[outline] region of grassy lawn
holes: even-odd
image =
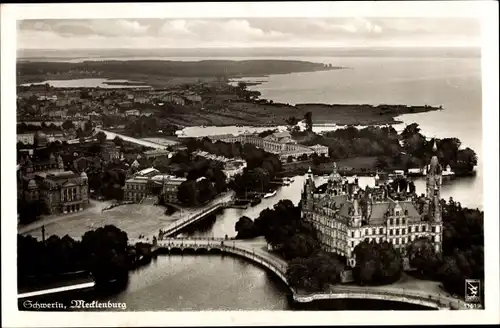
[[[370,169],[374,167],[377,158],[375,157],[370,157],[366,156],[368,157],[356,157],[338,160],[336,165],[340,168],[346,167],[350,167],[354,169],[359,169],[363,168]]]

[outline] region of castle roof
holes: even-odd
[[[377,202],[372,204],[371,213],[368,219],[370,224],[376,224],[374,225],[383,224],[385,220],[384,216],[390,208],[391,203],[389,202]]]

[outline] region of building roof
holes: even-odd
[[[308,148],[315,149],[323,149],[327,148],[328,150],[328,147],[323,145],[317,144]]]
[[[414,205],[414,204],[408,201],[402,201],[404,202],[399,202],[400,206],[402,207],[403,211],[408,211],[408,213],[409,214],[405,215],[411,218],[420,218],[420,215]]]
[[[137,173],[138,176],[142,176],[157,172],[159,173],[160,172],[156,169],[152,167],[148,168],[147,168],[138,172]]]
[[[350,216],[350,211],[353,207],[353,203],[351,202],[344,202],[341,207],[339,212],[340,216],[345,217],[346,217]]]
[[[179,185],[186,181],[188,179],[182,178],[173,178],[175,179],[171,179],[167,180],[165,184],[170,185]]]
[[[389,209],[390,205],[390,202],[377,202],[372,204],[371,213],[368,219],[369,224],[372,224],[376,225],[381,224],[385,222],[385,212],[386,214]]]
[[[281,131],[283,132],[278,132],[271,134],[276,138],[291,138],[291,137],[290,133],[286,131]]]
[[[136,177],[126,180],[126,183],[137,183],[146,184],[149,180],[148,178],[144,177]]]
[[[63,171],[65,172],[60,172],[47,174],[46,179],[48,179],[56,181],[65,180],[73,178],[80,177],[72,171]]]

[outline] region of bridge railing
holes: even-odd
[[[398,297],[407,297],[417,299],[422,301],[426,301],[434,303],[441,307],[447,307],[455,309],[465,308],[465,303],[460,300],[450,300],[448,296],[440,293],[436,294],[427,293],[423,291],[418,291],[401,288],[396,291],[371,289],[369,287],[363,290],[362,287],[358,287],[352,288],[345,286],[331,286],[335,289],[331,293],[335,294],[348,293],[373,294],[385,296]],[[314,293],[307,295],[308,294],[302,296],[313,296]]]
[[[164,230],[163,231],[165,235],[171,234],[172,233],[181,229],[202,217],[206,215],[210,212],[215,210],[216,209],[221,207],[225,205],[223,203],[219,203],[213,205],[206,209],[196,212],[192,215],[182,219],[176,221],[171,225]]]
[[[252,259],[257,259],[270,267],[275,270],[284,277],[285,277],[287,269],[287,265],[283,263],[280,263],[272,259],[263,256],[253,251],[248,250],[244,247],[240,247],[236,244],[231,243],[231,241],[223,238],[205,239],[207,238],[199,239],[176,239],[168,238],[170,239],[160,241],[162,245],[173,247],[186,247],[215,246],[220,248],[224,250],[231,250],[239,252]],[[228,241],[230,243],[224,243],[224,241]],[[196,241],[200,241],[199,243]]]

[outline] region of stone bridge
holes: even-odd
[[[229,204],[231,204],[234,197],[234,193],[229,192],[212,203],[207,205],[207,206],[187,215],[183,218],[177,220],[162,230],[163,232],[163,236],[166,237],[172,236],[178,233],[183,229],[192,224],[198,221],[215,212],[224,208]]]
[[[208,253],[221,252],[240,256],[259,264],[276,274],[283,282],[288,285],[286,274],[287,266],[286,262],[262,250],[262,243],[258,247],[254,244],[243,241],[220,238],[204,239],[189,238],[189,239],[170,238],[157,241],[156,246],[157,250],[166,250],[169,252],[179,251],[184,252]]]
[[[263,242],[257,243],[250,241],[219,238],[208,239],[204,238],[190,238],[186,239],[172,238],[157,241],[156,248],[165,250],[169,252],[184,252],[207,253],[222,252],[237,255],[259,264],[276,274],[292,291],[294,301],[301,303],[311,302],[316,300],[335,299],[365,299],[391,301],[414,304],[441,310],[451,309],[455,310],[462,309],[466,309],[466,302],[444,294],[394,286],[360,286],[334,285],[330,287],[329,291],[312,293],[305,293],[295,290],[288,282],[286,278],[286,272],[288,267],[286,262],[275,255],[266,251]]]

